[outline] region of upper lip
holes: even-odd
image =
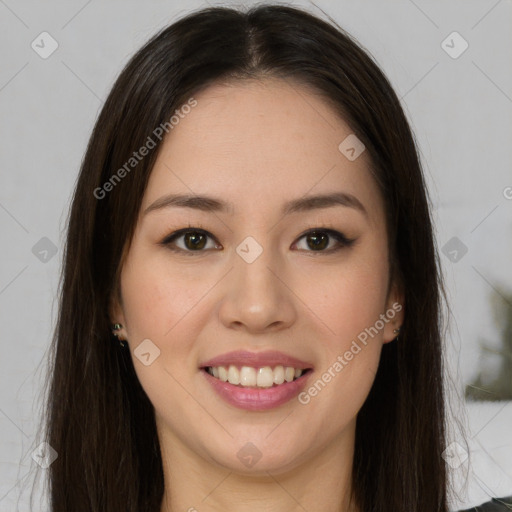
[[[200,368],[236,365],[252,367],[258,368],[266,366],[274,367],[279,365],[292,367],[298,369],[308,369],[313,368],[311,364],[291,356],[278,351],[252,352],[240,350],[234,351],[217,356],[201,364]]]

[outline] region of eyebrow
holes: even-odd
[[[342,206],[356,209],[366,217],[368,217],[368,213],[364,206],[354,195],[343,192],[336,192],[332,193],[308,196],[286,202],[283,206],[281,213],[284,216],[294,213],[326,208],[337,206]],[[162,197],[158,199],[145,209],[144,214],[145,215],[151,212],[165,208],[176,207],[190,208],[202,211],[226,213],[232,214],[234,210],[233,204],[210,196],[192,195],[171,194]]]

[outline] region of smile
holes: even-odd
[[[271,409],[282,405],[298,395],[303,389],[313,370],[312,363],[297,358],[279,351],[272,351],[256,352],[241,350],[220,355],[199,364],[200,372],[217,395],[228,404],[235,407],[251,411],[259,411]]]
[[[303,369],[279,365],[274,368],[267,366],[258,368],[246,366],[237,367],[236,365],[207,367],[204,369],[215,378],[223,382],[228,382],[233,385],[244,387],[269,388],[275,386],[281,385],[286,382],[292,382],[302,376],[309,369]]]

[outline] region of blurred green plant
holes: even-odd
[[[512,400],[512,293],[506,291],[500,287],[495,287],[497,293],[493,293],[491,297],[491,303],[494,320],[497,325],[500,332],[502,342],[502,346],[498,349],[490,347],[487,343],[480,343],[482,358],[488,357],[490,353],[495,357],[499,358],[499,368],[496,374],[490,375],[480,371],[474,381],[470,384],[466,385],[465,396],[467,400],[476,401],[489,401]]]

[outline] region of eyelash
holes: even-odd
[[[334,248],[316,251],[312,250],[307,250],[304,252],[309,252],[315,254],[323,253],[332,254],[339,251],[344,248],[350,248],[356,240],[355,238],[349,239],[344,234],[329,228],[323,228],[313,227],[315,228],[310,228],[296,240],[300,240],[308,235],[312,233],[321,233],[326,234],[331,238],[335,239],[340,245]],[[203,253],[207,250],[198,250],[196,251],[174,247],[170,246],[175,240],[188,233],[195,233],[204,235],[214,240],[216,239],[209,232],[199,227],[190,227],[178,230],[166,236],[159,245],[161,245],[175,252],[184,253],[187,255],[194,255],[198,253]]]

